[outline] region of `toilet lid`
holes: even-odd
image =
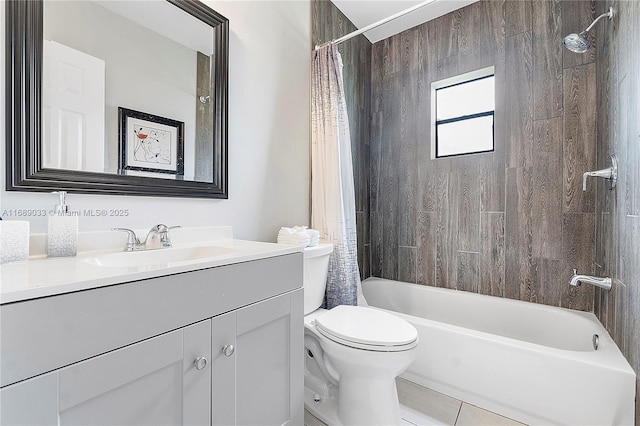
[[[331,340],[350,346],[371,350],[389,351],[396,350],[405,350],[415,346],[418,337],[416,329],[409,323],[403,319],[389,313],[366,307],[342,305],[334,308],[316,318],[316,327],[318,331]]]

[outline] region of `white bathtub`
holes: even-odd
[[[606,425],[634,425],[635,374],[607,332],[593,314],[560,308],[458,291],[418,285],[370,277],[362,283],[364,296],[370,305],[392,311],[413,324],[419,332],[418,358],[401,377],[432,389],[527,424]],[[599,336],[599,348],[595,351],[592,341],[594,333]]]

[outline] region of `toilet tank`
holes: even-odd
[[[312,247],[308,247],[304,249],[304,280],[303,284],[304,292],[304,316],[319,308],[322,304],[324,298],[328,271],[329,259],[333,249],[333,244],[319,244]]]

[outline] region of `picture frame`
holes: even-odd
[[[157,173],[172,174],[178,179],[184,175],[184,122],[122,107],[118,107],[119,127],[119,173],[124,175],[128,171],[133,171]]]

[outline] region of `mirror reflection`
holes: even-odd
[[[110,0],[56,1],[46,0],[43,7],[42,140],[42,167],[46,168],[204,182],[214,182],[214,121],[215,77],[212,61],[215,57],[215,29],[166,1],[114,1]]]

